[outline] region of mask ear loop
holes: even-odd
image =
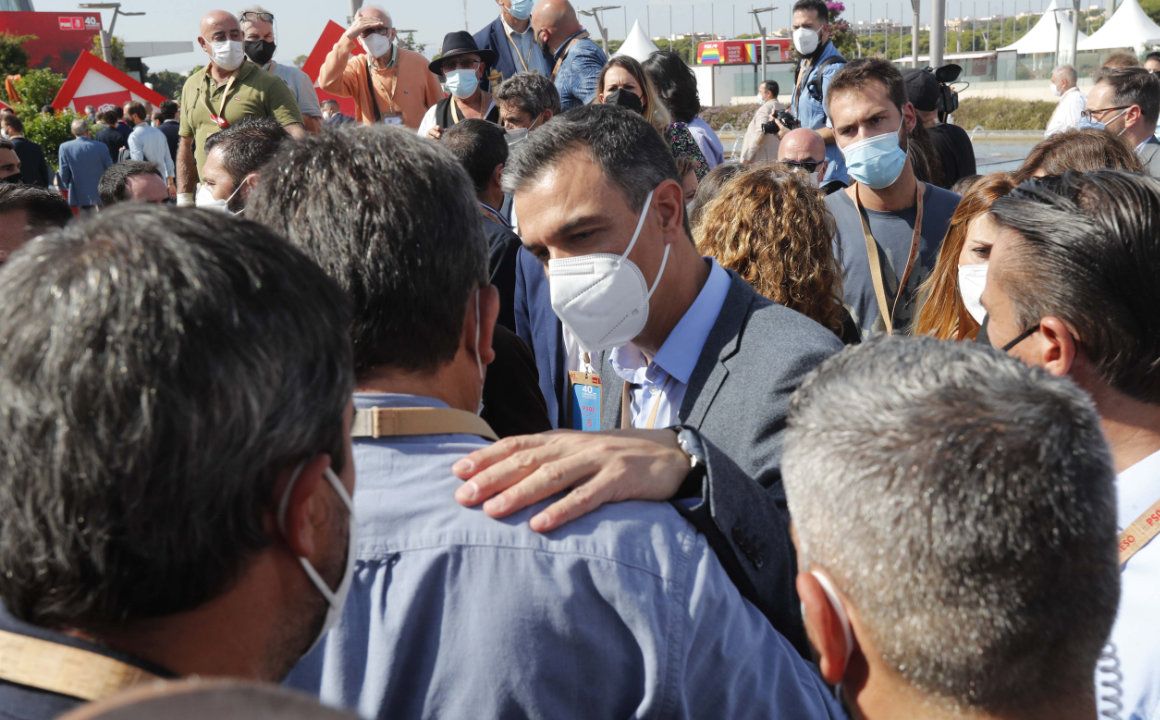
[[[636,244],[648,213],[655,190],[650,190],[647,196],[639,217],[632,239],[623,254],[621,255],[620,260],[627,259]]]
[[[830,578],[820,571],[814,570],[810,573],[818,582],[826,595],[843,629],[845,644],[845,651],[844,664],[848,663],[853,651],[854,643],[850,621],[843,605],[839,598]]]

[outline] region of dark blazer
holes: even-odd
[[[21,183],[47,188],[51,180],[52,176],[43,151],[40,145],[23,137],[12,138],[14,149],[21,162]]]
[[[547,407],[547,416],[553,428],[569,428],[564,400],[567,391],[566,376],[566,363],[561,325],[551,306],[549,285],[544,265],[530,252],[520,246],[516,256],[514,304],[514,320],[516,334],[532,349],[538,374],[539,387]]]
[[[496,325],[493,338],[494,361],[488,366],[482,393],[483,409],[481,415],[500,438],[515,435],[533,434],[550,430],[544,402],[536,382],[536,368],[530,350],[515,334],[501,325]]]
[[[518,253],[522,246],[521,240],[510,227],[485,215],[483,219],[483,229],[488,242],[490,283],[498,289],[500,298],[500,313],[498,319],[498,323],[515,333],[514,308],[515,283]]]
[[[708,472],[699,503],[675,502],[676,507],[706,535],[736,585],[805,656],[808,650],[795,589],[796,563],[788,532],[788,516],[780,472],[780,455],[790,396],[810,371],[844,347],[833,333],[802,315],[761,297],[743,280],[730,271],[731,285],[721,312],[694,369],[678,414],[681,424],[697,430],[704,441]],[[619,428],[622,381],[611,368],[606,353],[602,368],[603,390],[602,428]]]
[[[166,137],[169,147],[171,156],[176,164],[176,157],[180,139],[179,135],[180,123],[176,120],[164,120],[158,127]]]
[[[497,59],[493,66],[505,80],[522,70],[512,52],[511,45],[507,40],[501,18],[497,16],[490,24],[479,31],[473,36],[476,46],[480,49],[490,49],[496,53]],[[488,78],[491,68],[484,72],[484,80],[482,84],[485,90],[489,88]]]

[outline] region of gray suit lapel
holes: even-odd
[[[624,382],[613,369],[609,361],[611,351],[604,351],[601,360],[600,371],[602,386],[601,430],[611,430],[619,428],[621,409],[621,398],[623,390]]]
[[[749,315],[750,307],[756,296],[749,284],[730,271],[731,285],[720,313],[710,333],[689,381],[679,414],[682,423],[699,428],[723,383],[729,375],[728,362],[739,350],[741,333]]]

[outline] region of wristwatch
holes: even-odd
[[[689,471],[677,492],[675,499],[683,498],[702,497],[703,482],[707,474],[707,458],[701,437],[696,430],[688,426],[678,425],[671,428],[676,434],[678,447],[689,459]]]

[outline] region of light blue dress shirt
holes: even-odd
[[[523,33],[519,32],[511,28],[503,19],[501,14],[500,20],[511,41],[515,45],[527,66],[526,71],[539,73],[546,76],[550,75],[551,67],[536,39],[533,29],[530,23]],[[523,72],[525,68],[518,58],[513,57],[518,71]]]
[[[609,363],[620,378],[635,387],[630,391],[632,425],[637,428],[650,428],[648,421],[656,409],[655,420],[650,427],[659,428],[669,427],[679,423],[679,411],[687,389],[687,385],[699,359],[708,337],[720,314],[730,287],[729,274],[711,258],[706,260],[711,266],[708,279],[693,303],[671,332],[651,362],[644,355],[635,345],[630,344],[614,349],[609,356]]]
[[[800,91],[796,89],[791,104],[791,112],[800,122],[802,128],[817,129],[831,126],[824,104],[828,94],[830,82],[844,65],[840,63],[831,63],[822,69],[822,101],[820,102],[811,97],[806,87],[809,80],[816,72],[816,68],[829,57],[841,55],[832,42],[827,41],[827,45],[813,64],[806,79],[801,84]],[[844,157],[836,144],[826,144],[826,153],[828,168],[823,182],[838,180],[849,184]]]
[[[356,709],[365,718],[769,718],[843,717],[818,675],[737,591],[705,541],[669,504],[629,502],[608,505],[550,534],[536,534],[526,524],[541,505],[500,521],[458,505],[452,495],[461,483],[450,471],[452,463],[486,443],[474,436],[447,435],[355,441],[357,557],[351,590],[340,623],[290,674],[288,685],[320,695],[324,703]],[[356,407],[444,406],[440,401],[416,396],[355,394]]]
[[[139,124],[131,132],[128,139],[129,156],[131,160],[152,162],[156,166],[165,179],[175,178],[175,168],[173,159],[169,151],[168,141],[164,133],[158,128],[145,124]]]

